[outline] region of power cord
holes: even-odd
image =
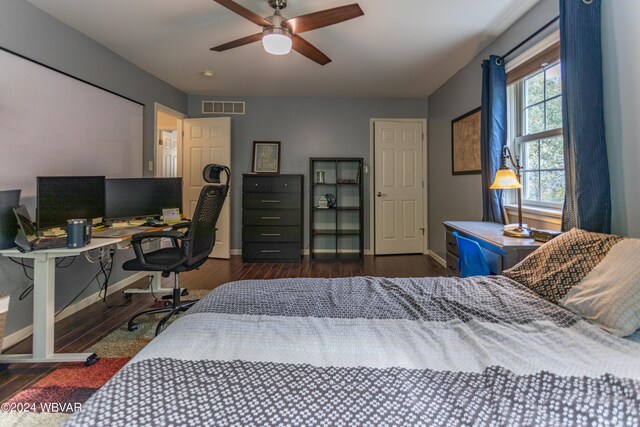
[[[10,261],[14,262],[16,264],[21,266],[24,274],[27,279],[33,282],[33,277],[28,273],[27,269],[33,270],[33,266],[25,264],[23,259],[17,260],[9,256]],[[74,256],[72,257],[66,257],[56,260],[56,268],[67,268],[71,266],[75,261],[76,257]],[[33,291],[34,285],[32,282],[19,296],[19,301],[23,300]],[[61,265],[63,261],[70,258],[72,261],[65,265]]]

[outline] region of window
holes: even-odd
[[[551,56],[548,50],[514,71],[521,74],[509,87],[510,134],[514,152],[518,153],[522,166],[522,196],[523,204],[561,209],[564,200],[565,184],[564,152],[563,141],[561,63],[555,53],[560,51],[556,45]],[[528,71],[523,75],[522,67]]]

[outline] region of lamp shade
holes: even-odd
[[[514,171],[508,168],[500,168],[497,172],[493,183],[490,188],[490,189],[494,190],[499,189],[519,189],[523,187],[519,182]]]
[[[290,33],[285,30],[277,28],[270,28],[263,31],[263,36],[262,41],[264,49],[269,53],[275,55],[286,55],[291,51],[292,45],[292,41]]]

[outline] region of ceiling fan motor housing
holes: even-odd
[[[268,0],[268,2],[269,6],[275,9],[282,9],[286,8],[287,4],[287,1],[285,0]]]

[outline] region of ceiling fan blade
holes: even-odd
[[[271,27],[272,25],[270,22],[251,11],[233,1],[229,0],[213,0],[217,3],[223,6],[237,14],[243,17],[260,26],[265,27]]]
[[[262,33],[259,33],[245,37],[211,48],[210,50],[218,52],[226,51],[227,50],[242,46],[262,40]]]
[[[345,6],[339,7],[296,17],[285,20],[282,24],[289,27],[294,34],[300,33],[328,26],[342,22],[364,15],[364,13],[358,4],[353,4]]]
[[[310,43],[301,37],[297,35],[293,35],[292,40],[292,48],[299,53],[308,58],[323,66],[331,62],[331,59]]]

